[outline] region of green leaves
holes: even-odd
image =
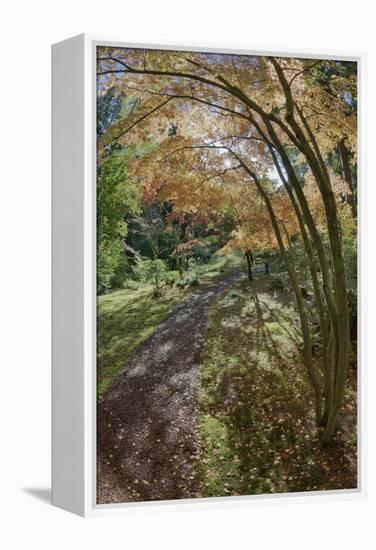
[[[168,269],[166,262],[160,259],[152,259],[137,258],[135,266],[133,268],[134,272],[140,281],[147,283],[152,283],[155,288],[155,295],[159,296],[162,288],[166,281]]]
[[[98,258],[97,275],[97,284],[98,292],[102,292],[111,286],[111,281],[114,276],[123,256],[123,239],[127,236],[128,227],[126,221],[126,215],[139,213],[140,207],[140,196],[137,186],[127,180],[126,162],[122,151],[116,151],[107,157],[99,170],[97,192],[97,254]]]

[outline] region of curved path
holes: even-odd
[[[244,276],[241,272],[234,272],[190,294],[187,300],[177,306],[147,340],[136,350],[119,379],[100,399],[97,408],[97,503],[104,503],[177,499],[198,496],[198,489],[194,474],[194,470],[199,451],[197,444],[197,395],[200,367],[200,359],[203,336],[211,303],[220,292]]]

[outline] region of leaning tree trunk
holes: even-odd
[[[316,300],[318,304],[318,312],[320,316],[321,295],[312,251],[308,236],[305,238],[306,233],[304,225],[306,224],[316,252],[322,275],[322,286],[327,305],[329,317],[329,327],[321,314],[321,330],[323,337],[324,357],[325,397],[325,411],[323,417],[323,423],[328,418],[333,404],[334,388],[334,372],[338,356],[338,334],[337,313],[330,271],[322,241],[313,218],[303,190],[288,156],[269,121],[264,120],[269,133],[280,156],[289,180],[288,182],[284,176],[277,158],[273,150],[273,144],[264,134],[257,123],[255,123],[256,128],[268,144],[274,163],[290,197],[297,216],[309,262]],[[296,200],[292,192],[296,193]],[[331,338],[327,337],[330,332]],[[290,184],[294,190],[290,189]]]
[[[346,277],[337,207],[329,176],[315,137],[301,112],[299,114],[313,146],[313,151],[302,130],[295,120],[292,113],[288,114],[286,118],[302,143],[302,150],[315,177],[323,200],[326,215],[334,272],[334,283],[338,328],[338,356],[336,368],[334,375],[334,395],[333,404],[323,436],[323,441],[328,442],[332,437],[335,431],[339,413],[343,404],[348,366],[349,336],[349,313],[348,309]]]
[[[312,282],[317,311],[319,319],[320,332],[322,337],[323,353],[324,392],[324,398],[325,402],[322,420],[323,426],[327,422],[330,412],[333,400],[333,395],[334,391],[333,384],[333,378],[334,358],[332,340],[329,346],[329,327],[324,310],[324,306],[321,293],[313,250],[307,233],[302,213],[295,197],[290,183],[284,175],[270,141],[268,147],[281,180],[287,192],[297,217],[298,222],[307,259]]]
[[[235,155],[245,170],[251,177],[255,183],[258,190],[266,205],[280,251],[290,278],[298,309],[299,314],[303,340],[303,352],[305,365],[307,369],[307,373],[315,394],[315,401],[316,423],[318,427],[322,424],[322,392],[320,382],[313,362],[312,353],[312,344],[308,317],[302,295],[297,273],[290,259],[285,246],[274,210],[269,197],[262,184],[256,175],[237,155]]]

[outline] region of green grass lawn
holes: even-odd
[[[242,252],[234,251],[224,256],[220,256],[214,255],[206,265],[205,263],[205,271],[201,279],[202,282],[208,282],[223,274],[225,272],[233,270],[239,268],[245,268],[245,263]]]
[[[153,294],[153,286],[146,285],[138,290],[120,290],[97,298],[97,390],[99,396],[108,388],[123,370],[132,353],[143,341],[147,339],[173,308],[185,298],[187,292],[176,289],[165,289],[162,296],[156,300]]]
[[[193,288],[183,289],[165,287],[160,298],[154,298],[152,285],[144,285],[135,290],[123,289],[98,297],[97,302],[97,391],[99,396],[105,392],[123,370],[127,361],[138,346],[147,339],[175,306],[182,301]],[[214,255],[209,263],[205,265],[205,270],[200,279],[200,284],[206,284],[228,271],[239,267],[243,262],[242,255],[235,252],[221,258]]]
[[[355,411],[354,389],[349,389],[347,399],[350,415],[346,429],[331,448],[322,449],[315,432],[313,398],[301,357],[301,339],[298,319],[292,296],[287,292],[270,289],[268,277],[261,275],[251,285],[245,280],[220,295],[212,307],[205,339],[200,396],[200,431],[201,454],[198,470],[202,496],[240,495],[325,489],[348,488],[356,486],[356,449],[354,445]]]

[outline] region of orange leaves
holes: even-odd
[[[129,177],[142,188],[146,204],[159,201],[172,203],[175,213],[203,214],[206,218],[224,215],[232,216],[237,228],[228,246],[243,248],[274,248],[276,243],[265,206],[257,194],[251,175],[246,173],[236,159],[242,159],[263,182],[271,199],[284,239],[299,232],[296,218],[290,202],[283,189],[272,183],[274,166],[269,149],[258,129],[269,139],[267,120],[280,143],[292,152],[294,167],[303,174],[301,178],[309,206],[318,225],[325,229],[325,214],[317,183],[310,171],[306,171],[307,159],[298,149],[293,131],[286,120],[286,96],[270,57],[116,48],[99,48],[98,79],[98,94],[110,87],[129,98],[130,108],[123,109],[121,117],[98,141],[99,160],[105,148],[114,143],[143,150],[137,157],[129,159]],[[336,62],[287,58],[278,58],[279,63],[292,94],[296,120],[307,141],[311,141],[305,122],[310,126],[325,161],[341,139],[345,139],[348,148],[354,153],[356,149],[356,115],[349,112],[346,94],[355,94],[356,76],[349,80],[342,76]],[[343,182],[331,173],[331,181],[338,204],[343,208]],[[171,123],[176,130],[170,133]]]
[[[224,248],[224,252],[235,249],[248,250],[273,250],[278,248],[277,242],[268,211],[263,200],[259,195],[255,185],[249,184],[232,190],[230,202],[231,206],[230,210],[236,223],[236,227],[229,242]],[[286,247],[289,247],[289,241],[292,236],[300,236],[299,226],[294,209],[285,189],[276,185],[264,178],[262,185],[267,193],[277,221],[280,227],[281,235]]]
[[[259,153],[264,154],[266,149],[266,147],[264,143],[263,142],[259,142],[257,145],[257,149]]]
[[[198,239],[193,239],[188,241],[178,244],[174,250],[172,254],[172,256],[186,255],[186,254],[190,253],[195,246],[204,246],[205,244],[204,242]]]

